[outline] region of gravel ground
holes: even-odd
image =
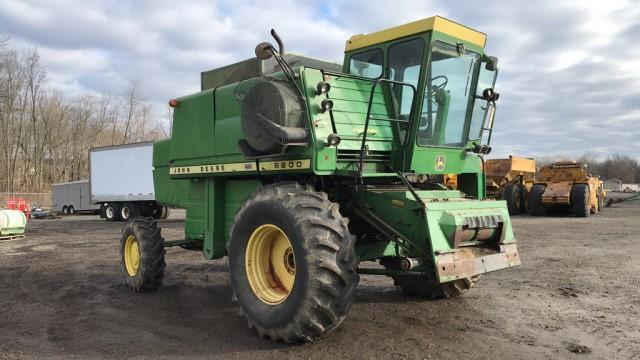
[[[95,216],[75,216],[51,220],[34,220],[29,222],[26,238],[0,241],[0,358],[177,358],[218,358],[233,359],[262,358],[430,359],[640,359],[640,202],[616,205],[586,219],[561,216],[541,218],[518,216],[513,219],[523,266],[484,275],[476,287],[461,298],[437,301],[422,301],[405,297],[387,277],[363,276],[356,294],[356,300],[347,319],[338,330],[315,344],[286,345],[259,339],[238,314],[226,283],[225,260],[206,262],[199,253],[172,248],[167,251],[167,274],[161,290],[148,294],[133,294],[124,287],[118,257],[118,243],[121,224],[102,221]],[[176,211],[169,220],[161,221],[165,238],[181,238],[184,213]]]

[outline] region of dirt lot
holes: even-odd
[[[483,276],[477,287],[458,299],[431,302],[405,298],[386,277],[363,276],[349,317],[337,331],[316,344],[292,346],[261,340],[237,313],[226,284],[225,260],[205,262],[199,253],[171,248],[167,255],[167,276],[161,290],[150,294],[134,294],[125,289],[118,261],[119,224],[98,220],[96,216],[76,216],[63,219],[30,221],[26,239],[0,241],[0,358],[56,357],[101,358],[143,357],[148,358],[296,358],[475,359],[640,358],[640,202],[617,205],[587,219],[559,216],[547,218],[520,216],[513,219],[524,266]],[[182,223],[179,213],[162,223],[164,237],[180,238]]]

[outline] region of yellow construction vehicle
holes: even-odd
[[[551,208],[566,209],[577,217],[585,217],[598,212],[604,207],[604,197],[603,182],[598,177],[587,173],[586,168],[575,161],[558,161],[548,166],[542,167],[536,175],[536,181],[531,190],[528,203],[532,216],[544,216]]]
[[[486,181],[486,186],[487,196],[498,199],[502,199],[507,202],[508,210],[511,215],[515,215],[527,212],[527,196],[534,183],[536,166],[534,158],[528,158],[513,156],[510,155],[508,159],[490,159],[485,161]]]

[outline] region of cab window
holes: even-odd
[[[351,74],[363,77],[372,78],[372,79],[381,77],[383,68],[383,54],[381,49],[374,49],[356,54],[351,57],[349,70]]]
[[[422,39],[418,38],[389,46],[388,54],[390,74],[390,79],[396,81],[412,85],[417,88],[422,66],[423,54],[425,45]],[[410,113],[414,95],[412,89],[406,85],[394,84],[391,86],[394,97],[394,102],[397,106],[397,112],[400,118],[407,119]]]

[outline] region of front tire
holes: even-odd
[[[547,209],[543,206],[542,201],[542,196],[545,190],[545,185],[535,184],[532,188],[528,198],[529,210],[533,216],[545,216],[547,213]]]
[[[67,206],[63,206],[62,208],[62,212],[64,215],[68,215],[69,214],[69,210]]]
[[[73,215],[75,214],[75,210],[73,206],[71,204],[68,208],[68,213],[69,215]]]
[[[136,292],[144,292],[156,290],[159,287],[164,276],[164,269],[166,265],[164,257],[165,253],[163,245],[164,240],[161,235],[161,232],[157,225],[152,219],[142,218],[136,218],[126,224],[123,230],[120,247],[121,263],[121,268],[125,276],[125,283],[127,287]]]
[[[507,184],[503,190],[502,198],[507,202],[508,211],[510,215],[517,215],[521,213],[526,211],[526,207],[525,203],[526,199],[526,192],[523,187],[518,184]]]
[[[353,293],[359,279],[356,271],[358,260],[354,250],[355,237],[347,229],[348,220],[340,214],[338,204],[329,201],[326,194],[296,183],[278,183],[260,188],[243,203],[235,218],[228,247],[229,261],[229,278],[234,300],[239,303],[241,313],[247,320],[250,328],[255,328],[261,337],[266,336],[275,341],[280,340],[287,342],[310,342],[332,331],[344,320],[353,300]]]
[[[589,198],[589,189],[588,185],[584,184],[574,184],[571,191],[571,203],[574,216],[579,217],[588,217],[591,212]]]

